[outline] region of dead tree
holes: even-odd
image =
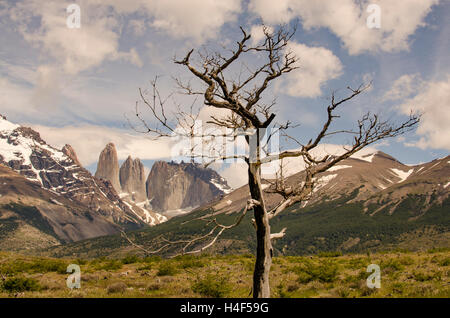
[[[163,245],[155,251],[145,251],[149,253],[158,253],[173,245],[182,245],[181,253],[198,253],[213,245],[223,232],[240,224],[246,213],[252,209],[257,242],[256,259],[253,277],[253,298],[270,297],[269,275],[273,257],[272,240],[283,237],[286,229],[278,233],[270,233],[270,220],[292,205],[303,202],[312,195],[318,175],[367,146],[385,138],[394,137],[413,129],[421,117],[412,113],[404,122],[397,124],[381,120],[379,115],[368,113],[358,120],[355,128],[347,130],[331,130],[332,123],[339,117],[336,113],[340,106],[357,96],[367,89],[369,85],[362,85],[357,88],[348,88],[348,95],[338,99],[333,93],[326,109],[326,119],[316,137],[303,144],[287,134],[287,129],[292,127],[291,123],[278,124],[274,122],[276,114],[273,108],[275,102],[265,103],[263,95],[275,80],[298,68],[298,58],[289,49],[288,43],[296,30],[290,31],[283,27],[278,27],[275,31],[264,27],[264,39],[258,44],[250,44],[251,35],[241,28],[242,37],[234,49],[227,53],[215,52],[211,53],[200,51],[196,54],[197,62],[192,61],[194,50],[190,50],[185,57],[173,61],[189,71],[201,88],[197,88],[179,79],[175,80],[182,94],[201,97],[205,105],[227,110],[229,114],[223,117],[211,116],[208,124],[227,130],[226,136],[235,139],[239,132],[244,134],[249,151],[245,156],[220,154],[212,157],[210,162],[232,158],[241,158],[248,164],[248,185],[251,198],[235,222],[230,225],[221,224],[215,219],[204,220],[213,227],[210,232],[190,240],[170,241],[162,239]],[[150,125],[144,118],[136,103],[136,116],[144,128],[143,132],[151,134],[156,137],[170,137],[182,135],[186,137],[206,137],[195,132],[194,123],[197,117],[193,114],[191,105],[190,112],[178,111],[173,118],[168,118],[166,107],[170,99],[161,96],[155,79],[148,91],[140,91],[141,102],[149,109],[157,125]],[[302,157],[306,167],[301,180],[290,186],[286,185],[281,171],[269,188],[263,191],[261,172],[262,165],[289,157]],[[298,144],[299,148],[267,154],[263,139],[269,125]],[[336,155],[314,156],[313,152],[326,137],[339,134],[351,136],[352,143],[343,147],[343,153]],[[228,70],[238,64],[250,53],[265,60],[261,65],[251,67],[241,63],[240,68],[246,70],[237,76]],[[265,204],[264,192],[278,193],[283,198],[276,206],[268,210]],[[206,242],[199,248],[193,248],[201,242]]]

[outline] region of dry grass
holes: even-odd
[[[248,297],[250,293],[254,258],[248,255],[232,256],[216,256],[180,257],[170,260],[151,258],[128,257],[121,260],[98,259],[90,260],[64,260],[65,264],[75,263],[81,266],[81,289],[70,290],[66,286],[66,279],[69,274],[61,272],[61,260],[36,258],[7,253],[0,253],[0,271],[7,279],[15,277],[25,277],[35,279],[41,287],[39,291],[26,291],[19,293],[3,290],[0,282],[0,297],[176,297]],[[394,252],[365,255],[350,255],[336,256],[330,255],[295,257],[278,257],[274,259],[271,275],[272,295],[276,297],[450,297],[450,251],[445,250],[415,253]],[[371,289],[366,286],[366,278],[371,274],[366,272],[367,266],[372,263],[381,266],[381,289]]]

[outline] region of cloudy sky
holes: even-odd
[[[299,25],[290,47],[298,55],[300,68],[270,88],[268,94],[277,96],[278,121],[289,119],[300,124],[293,134],[306,142],[320,127],[331,92],[344,94],[347,86],[357,87],[362,82],[372,81],[372,89],[342,108],[340,126],[347,127],[368,111],[380,113],[385,118],[400,122],[411,110],[423,112],[423,118],[415,132],[374,146],[408,164],[423,162],[447,155],[450,149],[450,24],[450,1],[440,0],[338,0],[278,0],[92,0],[80,1],[0,0],[0,112],[16,123],[32,126],[52,145],[60,147],[67,143],[73,145],[84,166],[94,169],[99,153],[107,142],[115,142],[121,161],[129,154],[140,158],[150,165],[153,160],[170,157],[170,143],[152,140],[132,129],[125,118],[133,115],[135,102],[139,99],[138,88],[146,88],[156,75],[162,76],[162,91],[169,93],[175,89],[171,77],[189,77],[185,70],[172,62],[174,56],[181,57],[192,48],[221,46],[230,47],[240,38],[240,25],[253,34],[252,42],[258,40],[262,23],[269,26],[282,24]],[[77,3],[81,10],[80,28],[69,28],[67,6]],[[370,5],[376,4],[380,10],[380,28],[368,27],[367,18],[376,12]],[[329,143],[345,143],[345,140],[330,140]],[[188,102],[179,97],[178,103]]]

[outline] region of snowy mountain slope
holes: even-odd
[[[29,128],[19,126],[8,121],[0,115],[0,163],[21,175],[28,181],[51,193],[55,202],[62,202],[70,208],[75,205],[75,210],[81,207],[85,210],[106,220],[110,223],[125,229],[136,229],[148,224],[153,225],[165,222],[166,218],[152,211],[145,210],[133,204],[126,203],[121,199],[108,181],[98,179],[92,176],[89,171],[80,166],[77,160],[76,155],[71,147],[67,145],[63,148],[71,150],[70,157],[60,150],[49,145],[40,137],[39,133]],[[97,235],[104,235],[110,233],[109,228],[107,232],[101,230]],[[67,236],[63,239],[74,239]],[[115,227],[115,231],[119,231],[119,227]],[[74,238],[84,237],[75,235]],[[0,189],[4,186],[10,185],[0,185]]]

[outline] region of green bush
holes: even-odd
[[[327,252],[319,252],[317,255],[317,256],[322,257],[337,257],[342,256],[342,252],[340,251],[329,251]]]
[[[143,260],[144,263],[154,263],[162,261],[162,260],[161,256],[147,256],[149,257],[145,257]]]
[[[31,264],[30,269],[34,272],[42,273],[51,272],[56,272],[60,274],[64,274],[66,273],[68,264],[64,261],[60,260],[47,259],[43,259],[35,262]]]
[[[435,253],[446,252],[450,250],[449,248],[443,247],[439,247],[435,248],[432,248],[427,251],[427,252],[431,254]]]
[[[136,255],[127,255],[121,260],[123,264],[132,264],[140,262],[142,260]]]
[[[0,268],[2,272],[8,274],[13,275],[21,273],[39,273],[56,272],[61,274],[65,274],[67,269],[68,263],[62,260],[48,259],[38,259],[31,262],[29,262],[22,260],[16,260],[10,263],[5,264]]]
[[[189,268],[197,268],[204,267],[205,265],[205,261],[204,261],[198,257],[192,255],[188,255],[186,256],[178,257],[174,258],[179,261],[179,266],[184,269]]]
[[[405,268],[404,267],[398,259],[390,259],[386,261],[382,261],[380,266],[382,270],[382,271],[387,272],[397,271],[401,271]]]
[[[446,258],[439,262],[439,265],[442,266],[450,266],[450,257],[446,257]]]
[[[206,297],[221,298],[225,297],[229,294],[231,290],[231,286],[228,281],[227,277],[217,277],[216,275],[208,274],[203,278],[196,281],[191,287],[194,292]]]
[[[441,281],[441,276],[442,276],[440,272],[433,272],[429,273],[417,272],[417,271],[413,273],[414,280],[421,282],[430,281],[435,279],[439,281],[440,279]]]
[[[120,261],[114,260],[110,260],[105,263],[101,264],[97,267],[97,269],[102,270],[117,270],[122,268],[122,264]]]
[[[2,289],[9,292],[15,292],[34,291],[38,291],[42,289],[38,281],[32,278],[17,277],[13,277],[5,280],[2,285]]]
[[[298,277],[298,282],[302,283],[306,283],[317,280],[321,282],[332,282],[336,280],[338,273],[338,266],[331,262],[323,262],[319,264],[315,264],[311,262],[306,262],[300,266],[296,267],[294,270]]]
[[[158,269],[157,276],[172,276],[177,274],[177,269],[173,263],[168,261],[161,264]]]

